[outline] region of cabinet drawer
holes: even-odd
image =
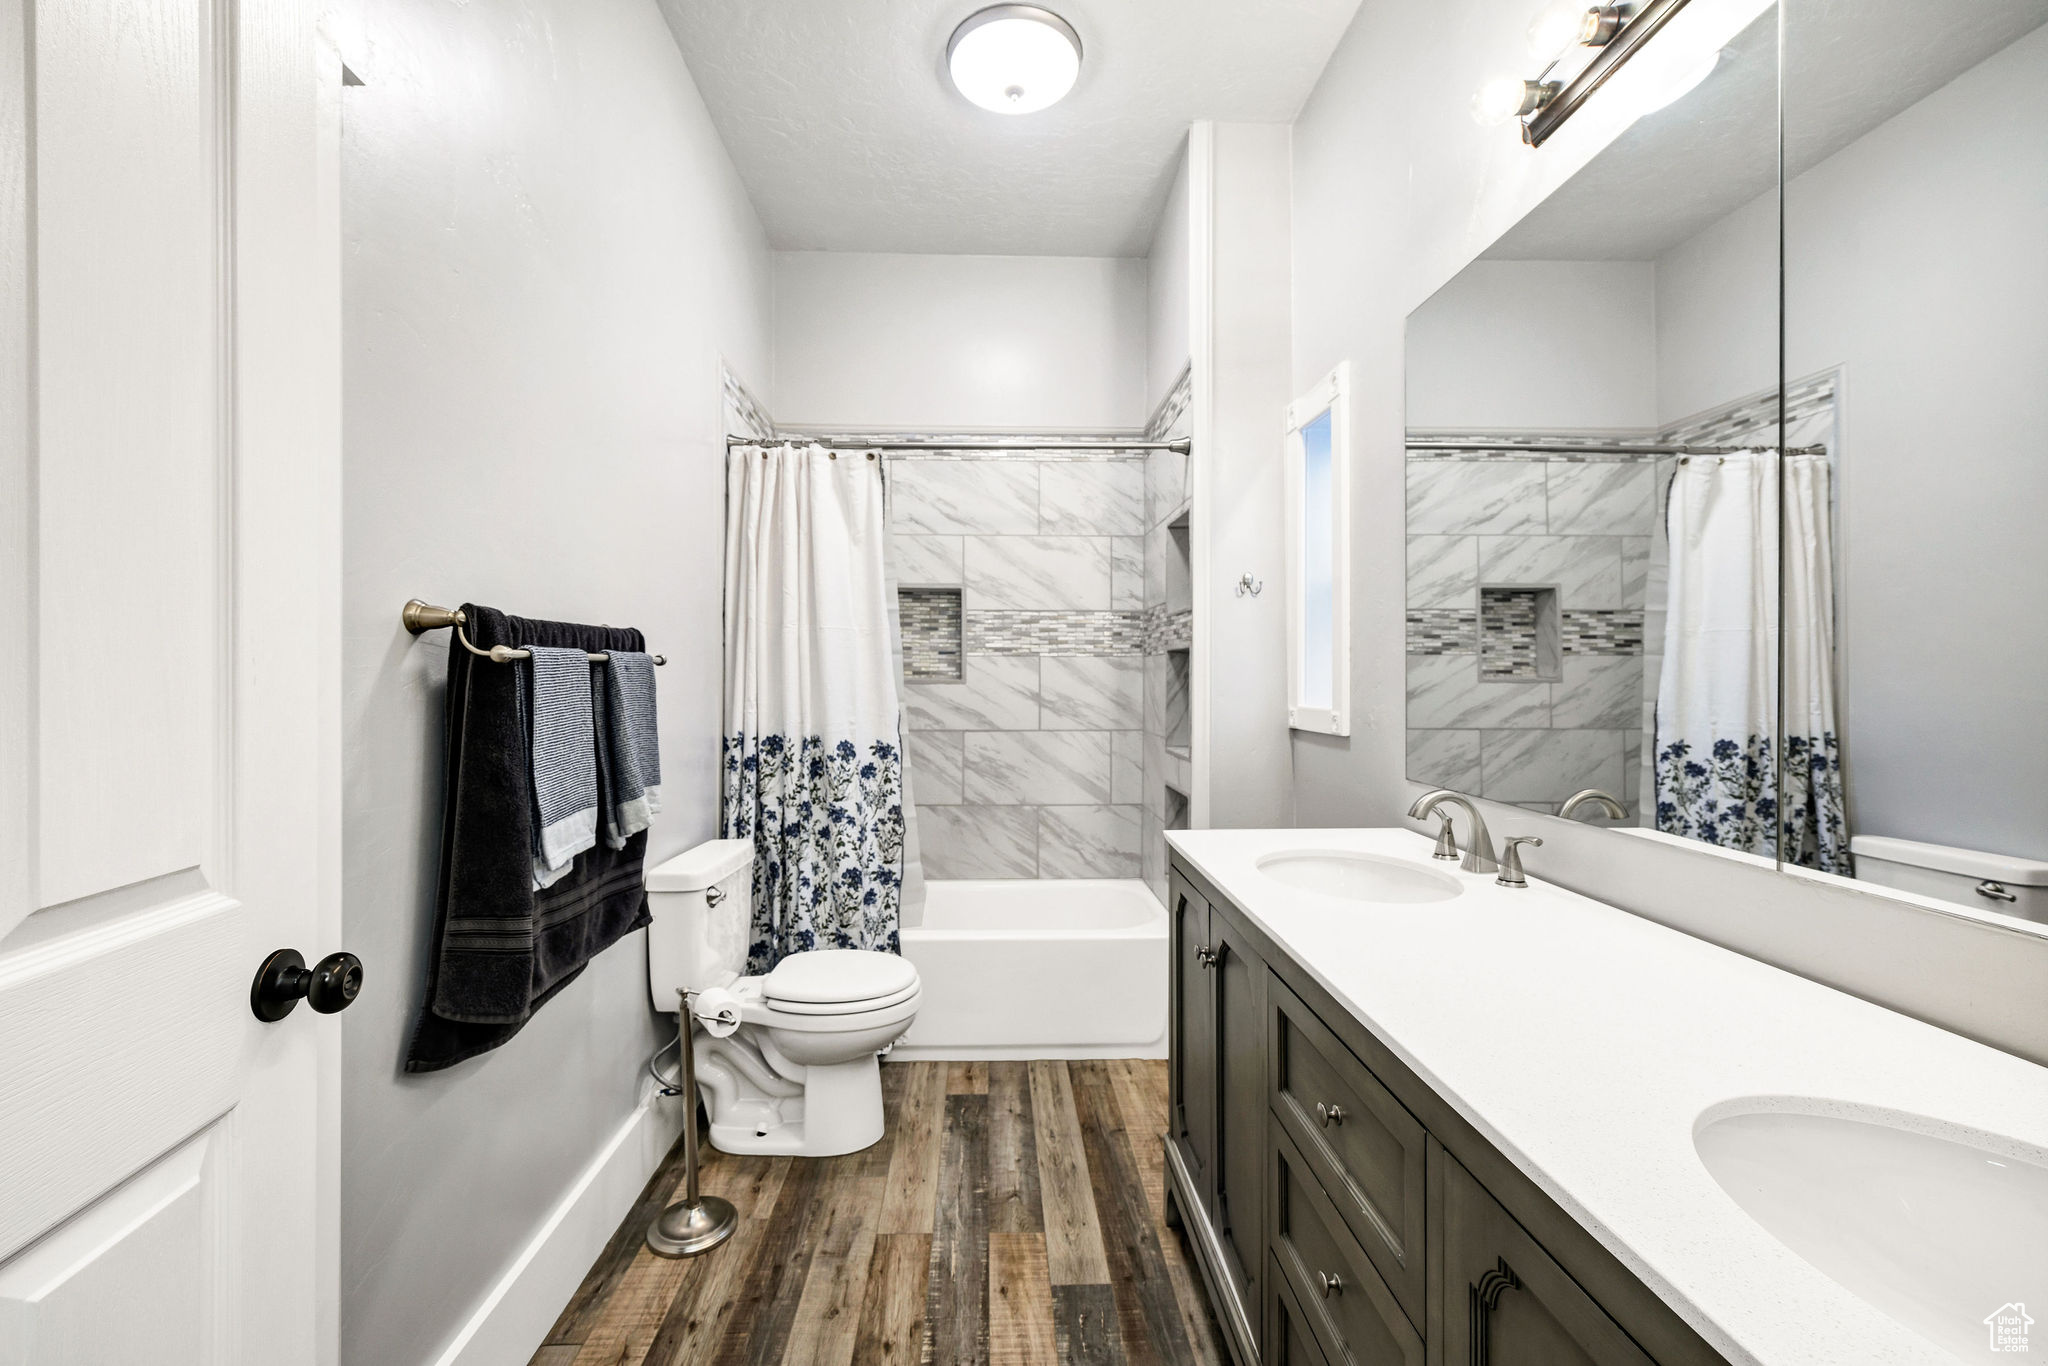
[[[1285,1132],[1275,1122],[1271,1129],[1273,1145],[1272,1250],[1298,1304],[1330,1362],[1364,1362],[1372,1366],[1422,1366],[1424,1355],[1421,1338]]]
[[[1444,1157],[1441,1255],[1443,1262],[1444,1329],[1443,1361],[1475,1366],[1656,1366],[1637,1344],[1459,1163]]]
[[[1276,1257],[1269,1257],[1266,1272],[1268,1295],[1265,1337],[1267,1347],[1260,1366],[1330,1366],[1313,1337],[1313,1332]]]
[[[1424,1321],[1426,1266],[1425,1130],[1298,996],[1274,975],[1268,985],[1269,1090],[1272,1109],[1410,1320],[1418,1328]]]

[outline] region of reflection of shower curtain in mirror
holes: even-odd
[[[1782,797],[1785,862],[1848,875],[1848,834],[1835,705],[1830,469],[1826,455],[1799,455],[1784,460],[1783,704],[1785,709]]]
[[[1671,833],[1768,857],[1776,854],[1781,802],[1772,754],[1779,651],[1779,461],[1768,451],[1685,459],[1674,477],[1669,500],[1670,571],[1664,665],[1660,678],[1655,759],[1657,827]],[[1782,477],[1788,554],[1783,567],[1785,743],[1782,814],[1786,861],[1831,871],[1846,871],[1847,838],[1833,694],[1833,607],[1828,466],[1824,455],[1787,459]]]
[[[786,953],[820,947],[896,951],[905,836],[900,701],[884,560],[885,521],[882,477],[874,460],[834,459],[819,446],[735,447],[728,459],[725,608],[725,718],[722,834],[755,843],[751,972],[765,972]]]
[[[1765,451],[1681,459],[1668,498],[1669,571],[1664,662],[1659,681],[1655,766],[1657,828],[1668,833],[1766,856],[1773,848],[1776,799],[1771,750],[1776,681],[1776,556],[1777,496],[1775,458]]]

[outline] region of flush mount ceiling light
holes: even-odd
[[[1532,60],[1546,63],[1535,79],[1504,77],[1487,82],[1472,99],[1473,117],[1484,124],[1520,119],[1524,142],[1533,148],[1541,145],[1684,6],[1688,0],[1649,0],[1642,4],[1586,5],[1583,0],[1551,0],[1529,25],[1528,48]],[[1689,60],[1682,75],[1629,84],[1659,87],[1656,96],[1640,92],[1632,100],[1640,114],[1674,100],[1705,78],[1714,63]]]
[[[955,85],[969,101],[984,109],[1003,114],[1020,115],[1045,110],[1065,96],[1077,80],[1082,54],[1081,40],[1070,24],[1052,12],[1031,5],[1004,4],[982,9],[962,22],[952,34],[947,51],[948,70]]]

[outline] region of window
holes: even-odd
[[[1289,665],[1289,724],[1293,729],[1349,736],[1349,560],[1348,481],[1346,475],[1348,371],[1341,364],[1287,410],[1287,452]]]

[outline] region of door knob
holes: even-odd
[[[355,955],[341,951],[330,955],[309,969],[296,949],[279,949],[267,957],[254,978],[250,998],[252,1013],[264,1022],[275,1022],[289,1015],[303,997],[316,1012],[332,1014],[346,1008],[360,994],[363,978],[362,964]]]
[[[1313,1107],[1322,1126],[1341,1125],[1346,1117],[1346,1112],[1341,1105],[1318,1103]]]
[[[1342,1276],[1319,1271],[1317,1275],[1320,1291],[1323,1298],[1329,1298],[1342,1293],[1345,1286]]]

